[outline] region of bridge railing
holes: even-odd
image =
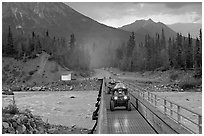
[[[178,104],[167,99],[161,97],[139,86],[135,85],[131,83],[123,82],[131,88],[137,97],[148,102],[153,106],[158,109],[164,114],[171,118],[173,120],[180,125],[181,125],[193,133],[197,133],[202,134],[202,115],[185,107]]]
[[[98,119],[98,123],[96,131],[97,134],[106,134],[107,132],[107,119],[106,108],[106,104],[104,100],[105,90],[105,79],[104,77],[101,89],[101,97],[99,111]]]
[[[93,128],[90,133],[93,134],[96,129],[96,133],[98,134],[107,133],[107,121],[106,108],[106,104],[104,100],[105,88],[105,79],[98,79],[101,80],[101,85],[100,87],[98,96],[97,101],[95,105],[95,107],[97,107],[95,111],[94,111],[92,116],[92,120],[96,120],[96,122]]]

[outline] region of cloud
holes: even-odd
[[[119,27],[122,25],[126,25],[126,24],[134,22],[135,20],[152,18],[152,19],[156,21],[160,21],[166,24],[168,24],[180,22],[193,22],[197,21],[202,20],[202,3],[200,2],[176,2],[172,3],[168,2],[164,3],[165,2],[156,2],[152,3],[148,2],[144,2],[140,3],[136,2],[95,2],[77,3],[71,2],[73,3],[66,3],[74,9],[83,14],[90,17],[95,20],[104,24],[115,27]]]
[[[202,5],[202,3],[200,2],[168,2],[164,3],[167,8],[173,8],[171,9],[180,8],[186,6],[191,6],[198,5]]]

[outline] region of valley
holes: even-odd
[[[106,84],[112,79],[124,83],[131,92],[136,96],[134,89],[139,88],[139,91],[143,91],[143,95],[151,93],[158,96],[155,103],[163,103],[167,100],[182,106],[196,113],[196,115],[189,115],[189,119],[196,119],[198,114],[198,127],[193,128],[199,134],[202,130],[200,129],[202,114],[202,24],[195,21],[194,15],[195,11],[190,12],[187,22],[182,22],[185,18],[187,14],[183,15],[184,19],[178,19],[181,23],[170,24],[160,21],[162,14],[166,15],[168,11],[172,15],[184,8],[186,12],[196,8],[190,8],[189,4],[180,5],[173,8],[167,3],[138,3],[130,4],[129,2],[119,3],[91,3],[77,3],[49,2],[2,2],[2,9],[2,98],[2,130],[3,134],[83,134],[98,133],[102,126],[95,126],[98,120],[106,116],[106,111],[109,111],[109,107],[104,109],[104,103],[109,103],[106,98],[107,94],[102,97],[100,93],[107,90]],[[132,112],[125,112],[124,119],[119,117],[120,114],[111,113],[111,115],[118,123],[117,117],[126,123],[125,129],[125,134],[129,130],[128,117]],[[118,27],[107,25],[111,23],[116,25],[124,22],[132,20],[133,16],[135,21],[131,23],[122,25]],[[123,132],[118,127],[124,128],[123,124],[111,124],[116,128],[117,132]],[[158,12],[161,14],[150,16],[153,9],[155,15],[157,10],[163,10]],[[199,3],[195,3],[190,6],[200,6]],[[161,111],[166,108],[162,107],[156,107]],[[141,109],[134,108],[133,112],[137,112]],[[199,12],[195,15],[199,22]],[[145,15],[139,18],[138,14]],[[87,4],[93,6],[87,8]],[[94,116],[97,120],[93,121]],[[187,115],[189,113],[181,112]],[[164,20],[169,17],[165,16]],[[189,23],[190,18],[192,23]],[[101,109],[100,104],[103,105]]]

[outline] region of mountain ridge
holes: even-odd
[[[143,20],[145,19],[140,20],[136,20],[136,21],[130,24],[122,26],[123,27],[119,27],[119,29],[120,29],[131,32],[132,31],[134,31],[136,33],[141,33],[143,35],[149,34],[151,36],[155,36],[156,33],[160,33],[159,34],[163,31],[161,30],[164,29],[165,35],[167,38],[170,37],[174,37],[176,36],[176,32],[169,28],[168,26],[161,22],[156,22],[158,23],[154,22],[150,17],[148,20]]]

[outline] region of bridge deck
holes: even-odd
[[[108,134],[146,134],[152,134],[156,133],[154,130],[147,122],[132,105],[132,110],[130,111],[125,110],[125,107],[116,107],[114,111],[110,111],[110,95],[106,94],[105,95],[104,99],[106,100],[107,116],[107,121],[108,129],[107,127]]]

